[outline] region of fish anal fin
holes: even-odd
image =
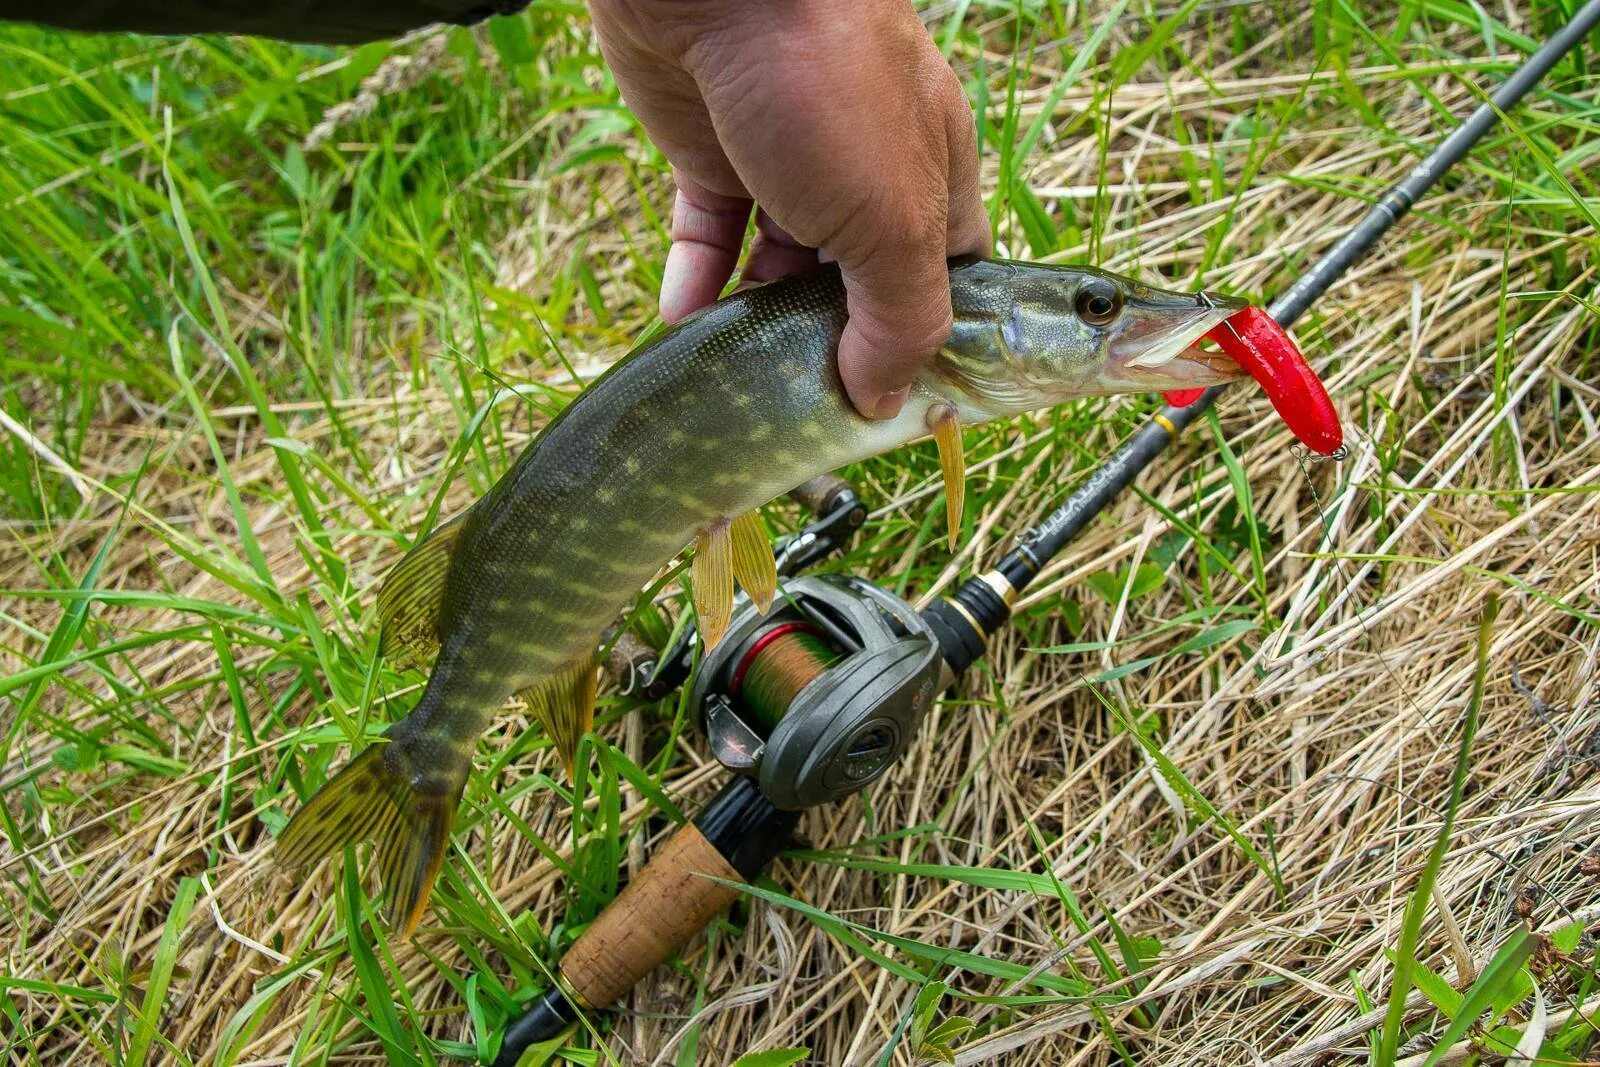
[[[775,595],[777,578],[774,556],[759,514],[753,511],[734,518],[729,527],[731,542],[731,564],[734,576],[763,616],[771,607]]]
[[[384,579],[377,601],[377,610],[381,626],[381,652],[386,657],[409,657],[419,665],[426,665],[437,655],[440,640],[439,616],[447,575],[461,529],[460,515],[434,530],[406,554]]]
[[[935,404],[927,413],[927,423],[937,445],[945,491],[948,535],[951,550],[956,551],[964,506],[965,470],[964,446],[960,422],[954,409],[946,404]]]
[[[372,839],[377,845],[376,861],[384,891],[386,920],[404,939],[414,932],[423,915],[448,848],[450,829],[464,782],[447,782],[413,775],[402,747],[382,742],[368,747],[331,779],[296,813],[277,842],[277,860],[286,865],[310,864],[348,845]]]
[[[720,520],[697,536],[691,570],[694,601],[698,628],[707,650],[715,647],[725,633],[731,620],[734,578],[733,573],[731,524]]]
[[[524,701],[550,738],[561,758],[570,782],[574,778],[575,762],[578,745],[584,734],[592,728],[596,689],[597,657],[592,655],[572,662],[533,685],[518,691],[517,696]]]

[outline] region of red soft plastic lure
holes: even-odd
[[[1330,455],[1342,448],[1342,429],[1326,389],[1282,327],[1263,310],[1252,306],[1235,314],[1205,335],[1262,385],[1276,411],[1300,441],[1319,454]],[[1164,392],[1163,397],[1172,405],[1182,407],[1194,402],[1203,392],[1197,388]]]

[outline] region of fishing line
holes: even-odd
[[[730,688],[735,696],[741,698],[758,721],[770,732],[787,711],[799,692],[824,673],[839,657],[814,626],[804,623],[790,623],[773,629],[754,642],[735,671]]]
[[[1307,454],[1311,451],[1297,446],[1289,450],[1297,463],[1318,515],[1322,533],[1319,548],[1325,544],[1331,568],[1350,583],[1354,582],[1353,575],[1344,568],[1344,560],[1333,552],[1331,525],[1328,512],[1323,503],[1308,469]],[[1432,716],[1422,708],[1385,657],[1366,622],[1366,608],[1358,607],[1355,612],[1355,618],[1363,636],[1367,641],[1369,650],[1376,658],[1406,703],[1425,724],[1432,725]],[[1334,456],[1317,456],[1311,453],[1315,460],[1336,459]]]

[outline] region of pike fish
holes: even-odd
[[[899,416],[878,422],[860,417],[844,394],[834,361],[847,310],[841,277],[832,267],[736,293],[659,335],[610,368],[542,430],[488,494],[413,547],[386,578],[378,599],[383,650],[433,664],[416,707],[324,785],[290,822],[278,845],[283,862],[307,863],[357,841],[374,840],[388,920],[406,937],[419,923],[441,864],[477,738],[514,694],[525,700],[568,763],[593,718],[599,634],[662,567],[692,542],[690,580],[700,633],[710,647],[729,624],[736,578],[762,612],[775,596],[773,556],[754,509],[812,477],[932,434],[939,447],[952,545],[959,527],[964,473],[960,427],[1095,395],[1189,389],[1230,381],[1244,373],[1230,356],[1196,347],[1196,342],[1247,304],[1215,293],[1171,293],[1096,269],[965,258],[950,264],[954,328],[935,360],[920,373]]]

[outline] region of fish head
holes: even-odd
[[[987,414],[997,416],[1048,406],[1074,397],[1173,390],[1220,384],[1243,376],[1243,370],[1228,356],[1196,347],[1206,333],[1248,305],[1243,300],[1212,293],[1185,294],[1159,289],[1100,269],[972,259],[951,269],[954,327],[932,370],[935,391],[956,391]]]

